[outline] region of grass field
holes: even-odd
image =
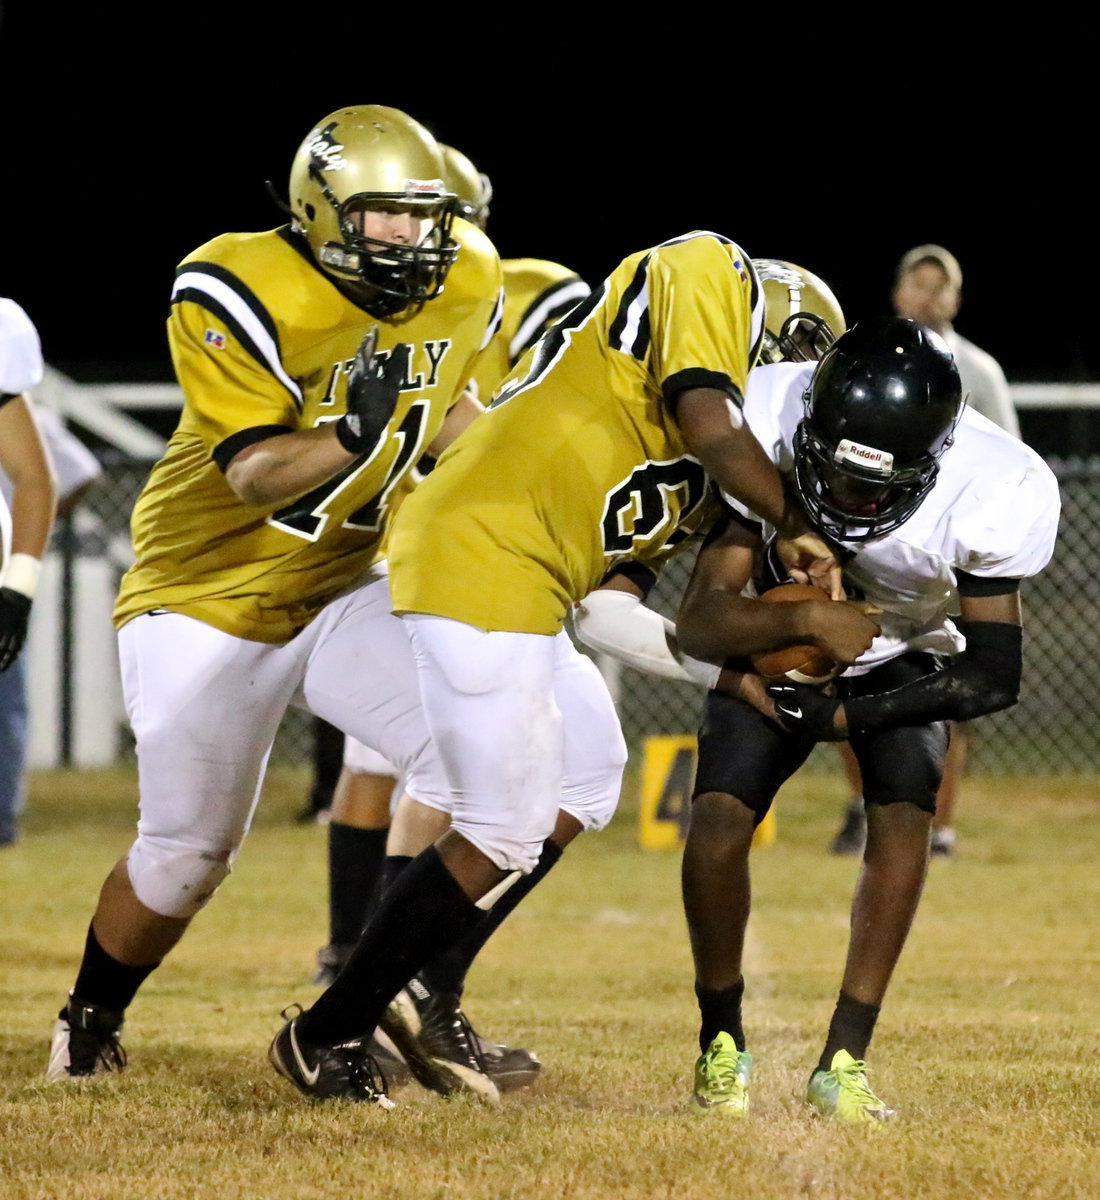
[[[2,1047],[0,1051],[0,1197],[80,1200],[383,1197],[453,1200],[773,1197],[1094,1198],[1100,1195],[1100,779],[968,780],[960,806],[958,857],[933,863],[925,898],[871,1048],[872,1084],[901,1114],[891,1127],[867,1131],[827,1127],[800,1103],[838,988],[855,863],[824,853],[844,799],[839,778],[797,778],[780,799],[778,842],[756,852],[745,1028],[757,1060],[753,1119],[742,1123],[695,1117],[685,1111],[697,1034],[689,957],[678,897],[678,854],[639,851],[629,810],[604,834],[584,839],[488,946],[471,979],[467,1009],[484,1034],[538,1050],[545,1064],[541,1082],[495,1111],[407,1088],[390,1114],[347,1104],[312,1105],[270,1071],[264,1053],[286,1003],[311,1001],[313,954],[325,937],[324,830],[290,821],[306,790],[302,774],[275,774],[236,872],[164,968],[153,975],[131,1009],[126,1039],[131,1065],[124,1074],[72,1087],[42,1083],[49,1028],[71,982],[99,882],[131,837],[134,782],[129,773],[37,775],[24,840],[0,854]]]

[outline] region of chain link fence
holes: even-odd
[[[1059,540],[1052,563],[1039,577],[1024,584],[1026,640],[1025,684],[1019,705],[977,723],[969,769],[1018,773],[1079,772],[1100,770],[1100,692],[1092,678],[1092,664],[1100,661],[1100,590],[1093,571],[1100,552],[1100,454],[1084,458],[1049,458],[1061,485],[1063,509]],[[72,539],[76,555],[107,556],[120,579],[130,560],[128,521],[130,512],[148,473],[148,464],[116,454],[105,456],[105,475],[88,498]],[[695,732],[703,696],[697,687],[656,679],[624,667],[616,671],[619,710],[628,741],[635,752],[647,735]],[[311,725],[307,715],[290,712],[275,747],[276,761],[308,763],[311,753]],[[668,567],[649,602],[671,617],[691,568],[690,554]],[[128,729],[120,712],[118,724],[118,754],[132,753]],[[826,746],[817,752],[823,763],[833,761]]]

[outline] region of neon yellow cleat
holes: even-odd
[[[733,1039],[728,1033],[720,1032],[696,1063],[694,1092],[691,1103],[693,1111],[700,1114],[714,1112],[735,1117],[746,1117],[749,1112],[749,1084],[753,1060],[749,1052],[739,1052]]]
[[[834,1053],[830,1070],[816,1070],[809,1081],[806,1100],[822,1116],[841,1123],[878,1123],[892,1118],[897,1114],[874,1094],[867,1081],[865,1061],[855,1060],[845,1049]]]

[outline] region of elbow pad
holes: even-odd
[[[1017,702],[1022,672],[1022,627],[1007,622],[959,622],[966,639],[966,649],[947,667],[893,691],[846,700],[844,707],[850,733],[866,733],[900,726],[921,725],[940,720],[964,721],[1010,707]]]
[[[592,649],[608,654],[632,667],[653,675],[714,688],[722,668],[679,653],[670,643],[670,637],[674,638],[675,628],[671,622],[643,604],[638,597],[623,591],[601,589],[591,593],[574,609],[574,626],[578,639]]]

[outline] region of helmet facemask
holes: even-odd
[[[794,442],[794,470],[796,491],[814,526],[836,541],[857,542],[881,536],[898,528],[913,515],[935,483],[939,468],[937,458],[928,453],[916,464],[894,471],[874,470],[837,457],[845,446],[843,441],[834,449],[814,431],[808,417],[797,426]]]
[[[316,253],[322,269],[340,281],[371,314],[385,319],[403,313],[406,320],[416,315],[427,302],[439,295],[459,248],[451,233],[455,210],[455,196],[446,194],[420,199],[401,193],[359,193],[339,203],[320,172],[311,173],[323,195],[335,211],[340,240],[323,242]],[[396,243],[363,234],[361,213],[370,211],[411,211],[419,222],[419,237],[412,243]]]
[[[760,358],[762,364],[818,361],[846,329],[844,315],[833,292],[823,280],[805,268],[784,260],[754,257],[753,264],[763,289],[765,301],[765,330]]]
[[[785,362],[817,362],[835,341],[836,336],[826,319],[809,312],[798,312],[785,319],[777,336],[765,330],[759,362],[766,364]]]

